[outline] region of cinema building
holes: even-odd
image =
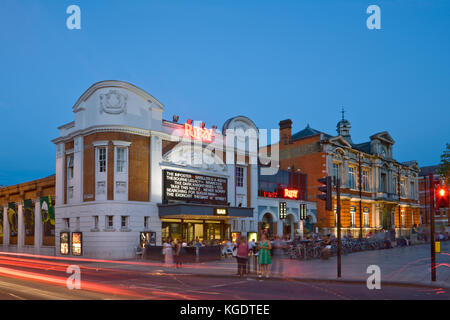
[[[81,255],[88,257],[117,258],[133,257],[139,241],[148,241],[152,244],[161,244],[161,240],[167,237],[185,239],[189,242],[198,238],[206,241],[221,240],[243,235],[255,238],[260,230],[267,229],[273,234],[288,233],[292,236],[301,231],[301,214],[314,220],[314,206],[306,206],[306,179],[301,181],[296,175],[296,190],[289,185],[293,178],[287,174],[287,183],[277,185],[275,180],[267,190],[258,189],[261,174],[258,162],[258,127],[245,116],[237,116],[226,121],[220,131],[215,127],[187,119],[181,122],[178,116],[173,116],[171,121],[163,119],[164,106],[150,94],[126,82],[114,81],[105,81],[94,84],[80,97],[73,107],[74,121],[59,127],[60,135],[52,141],[56,146],[55,211],[55,240],[56,254]],[[284,193],[273,194],[282,185],[288,190],[285,198]],[[74,247],[74,241],[82,245]]]

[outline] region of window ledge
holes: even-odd
[[[100,232],[100,229],[96,228],[94,228],[89,231],[93,232]]]
[[[123,232],[131,232],[132,230],[128,228],[121,228],[120,231]]]
[[[114,232],[117,230],[113,228],[107,228],[102,231],[107,232]]]

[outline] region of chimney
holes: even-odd
[[[280,132],[280,144],[286,144],[290,143],[291,137],[292,120],[291,119],[287,119],[279,122]]]

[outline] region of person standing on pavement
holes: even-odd
[[[174,245],[174,255],[175,267],[178,268],[180,267],[181,269],[181,258],[180,253],[182,248],[182,244],[180,240],[176,239],[175,238]]]
[[[287,245],[286,241],[278,236],[276,236],[274,241],[273,244],[273,258],[272,271],[279,273],[277,274],[281,276],[283,275],[284,267],[284,262],[285,254],[284,250],[287,246]]]
[[[237,247],[237,252],[236,256],[238,265],[238,273],[240,277],[247,274],[247,264],[248,260],[249,250],[248,244],[245,237],[241,236],[242,237],[239,237],[236,243]]]
[[[173,253],[170,236],[169,238],[167,238],[163,245],[163,252],[165,259],[165,266],[170,267],[174,266],[173,265]]]
[[[258,263],[260,267],[260,273],[258,276],[260,279],[265,273],[266,278],[269,278],[270,274],[269,273],[269,267],[272,262],[271,253],[272,246],[270,242],[265,234],[262,234],[261,239],[261,240],[258,245]]]
[[[252,239],[254,240],[248,242],[249,250],[249,257],[247,267],[247,273],[250,274],[251,272],[251,261],[252,259],[254,264],[255,262],[254,258],[255,250],[257,245],[256,244],[255,239]],[[253,268],[256,270],[256,267]]]

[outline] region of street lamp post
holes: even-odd
[[[337,277],[341,279],[341,214],[340,193],[340,179],[336,177],[334,177],[335,181],[336,191],[337,211],[337,241],[338,243],[337,248]]]

